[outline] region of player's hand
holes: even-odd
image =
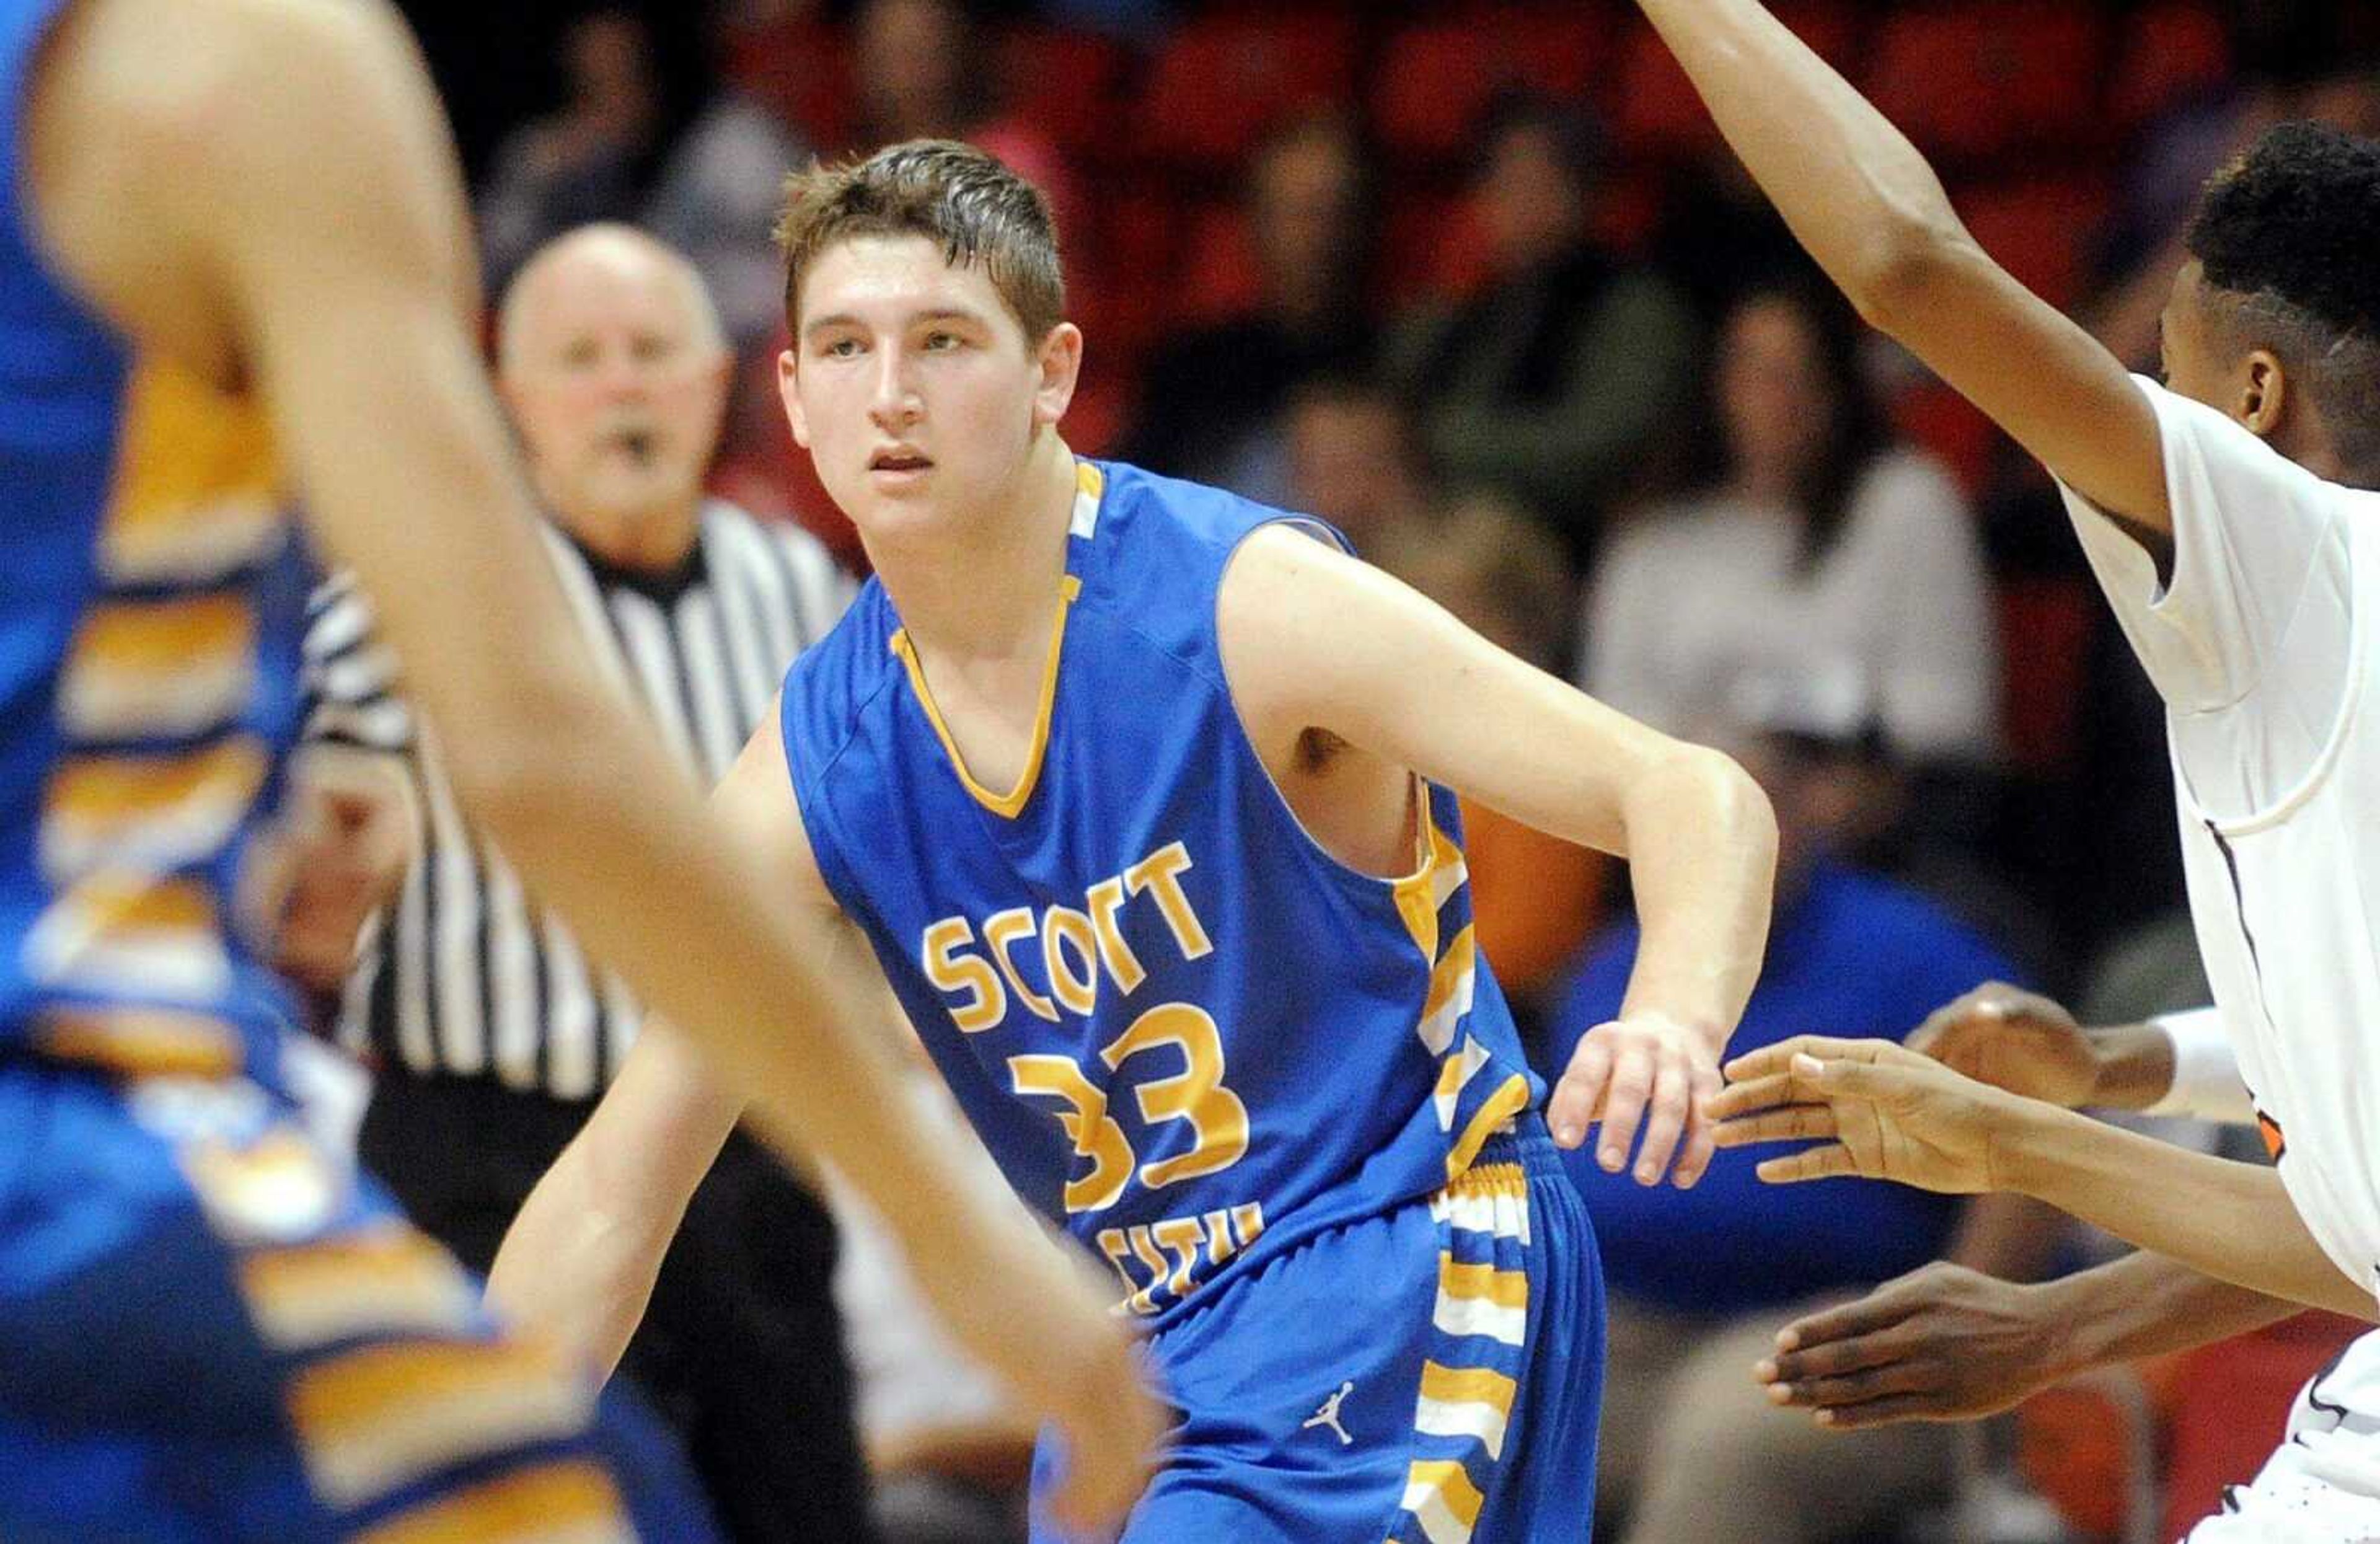
[[[1597,1160],[1607,1172],[1620,1173],[1643,1129],[1633,1174],[1639,1185],[1653,1185],[1674,1166],[1674,1182],[1680,1189],[1693,1186],[1706,1170],[1715,1148],[1707,1103],[1721,1085],[1714,1052],[1706,1036],[1659,1015],[1639,1015],[1600,1024],[1581,1038],[1548,1104],[1548,1121],[1559,1146],[1574,1149],[1584,1144],[1589,1125],[1600,1121]]]
[[[291,875],[275,941],[275,960],[286,974],[317,990],[336,990],[350,967],[362,922],[392,896],[414,851],[411,796],[393,760],[378,754],[315,745],[301,752],[294,762],[285,817]]]
[[[2098,1049],[2066,1009],[2049,999],[1997,981],[1973,990],[1934,1012],[1905,1041],[1910,1050],[1928,1055],[1967,1076],[2025,1096],[2073,1110],[2094,1101],[2101,1071]]]
[[[1938,1261],[1885,1284],[1855,1302],[1804,1317],[1779,1331],[1776,1353],[1753,1369],[1775,1404],[1811,1410],[1817,1425],[1850,1431],[1913,1420],[1953,1421],[1977,1418],[2005,1411],[2063,1377],[2061,1316],[2053,1310],[2049,1293]]]
[[[912,1257],[920,1283],[960,1345],[1004,1382],[1024,1415],[1055,1429],[1062,1453],[1060,1480],[1048,1503],[1053,1518],[1070,1533],[1104,1537],[1117,1529],[1146,1488],[1165,1442],[1168,1419],[1135,1342],[1111,1310],[1114,1278],[1095,1273],[1070,1245],[1051,1240],[1019,1216],[973,1230],[972,1248],[934,1262]]]
[[[1767,1142],[1815,1139],[1825,1145],[1761,1162],[1756,1172],[1765,1182],[1780,1184],[1849,1175],[1885,1179],[1937,1192],[1968,1194],[1993,1188],[1994,1134],[2013,1099],[1892,1042],[1803,1036],[1755,1051],[1729,1064],[1730,1086],[1710,1101],[1718,1146],[1730,1148]]]

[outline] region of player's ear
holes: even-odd
[[[2284,364],[2271,350],[2259,348],[2250,352],[2240,370],[2238,397],[2231,416],[2261,438],[2271,439],[2277,435],[2290,404],[2290,385]]]
[[[1037,357],[1039,377],[1035,398],[1035,421],[1040,426],[1053,426],[1060,421],[1071,402],[1078,380],[1083,353],[1083,334],[1074,323],[1062,322],[1052,328],[1038,346]]]
[[[779,355],[777,375],[779,392],[794,438],[798,445],[807,450],[810,445],[806,416],[797,391],[797,359],[795,350],[789,347]]]

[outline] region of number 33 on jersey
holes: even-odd
[[[871,582],[833,635],[797,662],[785,685],[783,724],[788,764],[820,870],[844,912],[860,926],[960,1105],[1017,1192],[1116,1267],[1127,1310],[1163,1321],[1191,1294],[1330,1228],[1436,1192],[1465,1169],[1490,1134],[1539,1097],[1494,979],[1475,952],[1454,799],[1435,787],[1417,802],[1413,872],[1374,879],[1338,864],[1299,827],[1239,724],[1222,673],[1214,624],[1216,592],[1232,549],[1272,513],[1211,490],[1085,463],[1035,748],[1017,787],[998,795],[975,783],[948,736],[888,596]]]

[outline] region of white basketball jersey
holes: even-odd
[[[2176,551],[2174,571],[2163,589],[2147,553],[2070,489],[2065,497],[2088,557],[2132,646],[2165,701],[2190,904],[2208,978],[2284,1183],[2311,1232],[2348,1276],[2373,1290],[2380,1274],[2380,496],[2322,481],[2218,412],[2142,381],[2161,428]]]

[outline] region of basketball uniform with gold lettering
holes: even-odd
[[[635,1417],[596,1416],[592,1381],[543,1347],[502,1339],[478,1308],[479,1286],[351,1168],[314,1145],[281,1084],[277,1046],[292,1008],[261,953],[285,888],[274,809],[294,729],[306,570],[259,407],[133,354],[40,260],[19,200],[18,123],[32,60],[67,0],[0,0],[0,484],[7,525],[0,580],[0,1539],[314,1539],[516,1537],[531,1520],[572,1538],[708,1537],[700,1508]]]
[[[1111,464],[1083,462],[1035,745],[1016,787],[987,789],[965,768],[888,594],[871,582],[834,633],[793,666],[783,702],[785,750],[806,831],[829,889],[865,932],[959,1103],[1018,1193],[1115,1270],[1120,1311],[1142,1324],[1182,1421],[1170,1459],[1125,1533],[1141,1541],[1577,1540],[1587,1526],[1601,1331],[1599,1289],[1582,1205],[1553,1155],[1509,1011],[1474,941],[1458,808],[1447,789],[1420,786],[1408,873],[1376,879],[1340,864],[1301,828],[1244,732],[1222,672],[1214,613],[1224,568],[1248,532],[1288,517],[1216,491]]]

